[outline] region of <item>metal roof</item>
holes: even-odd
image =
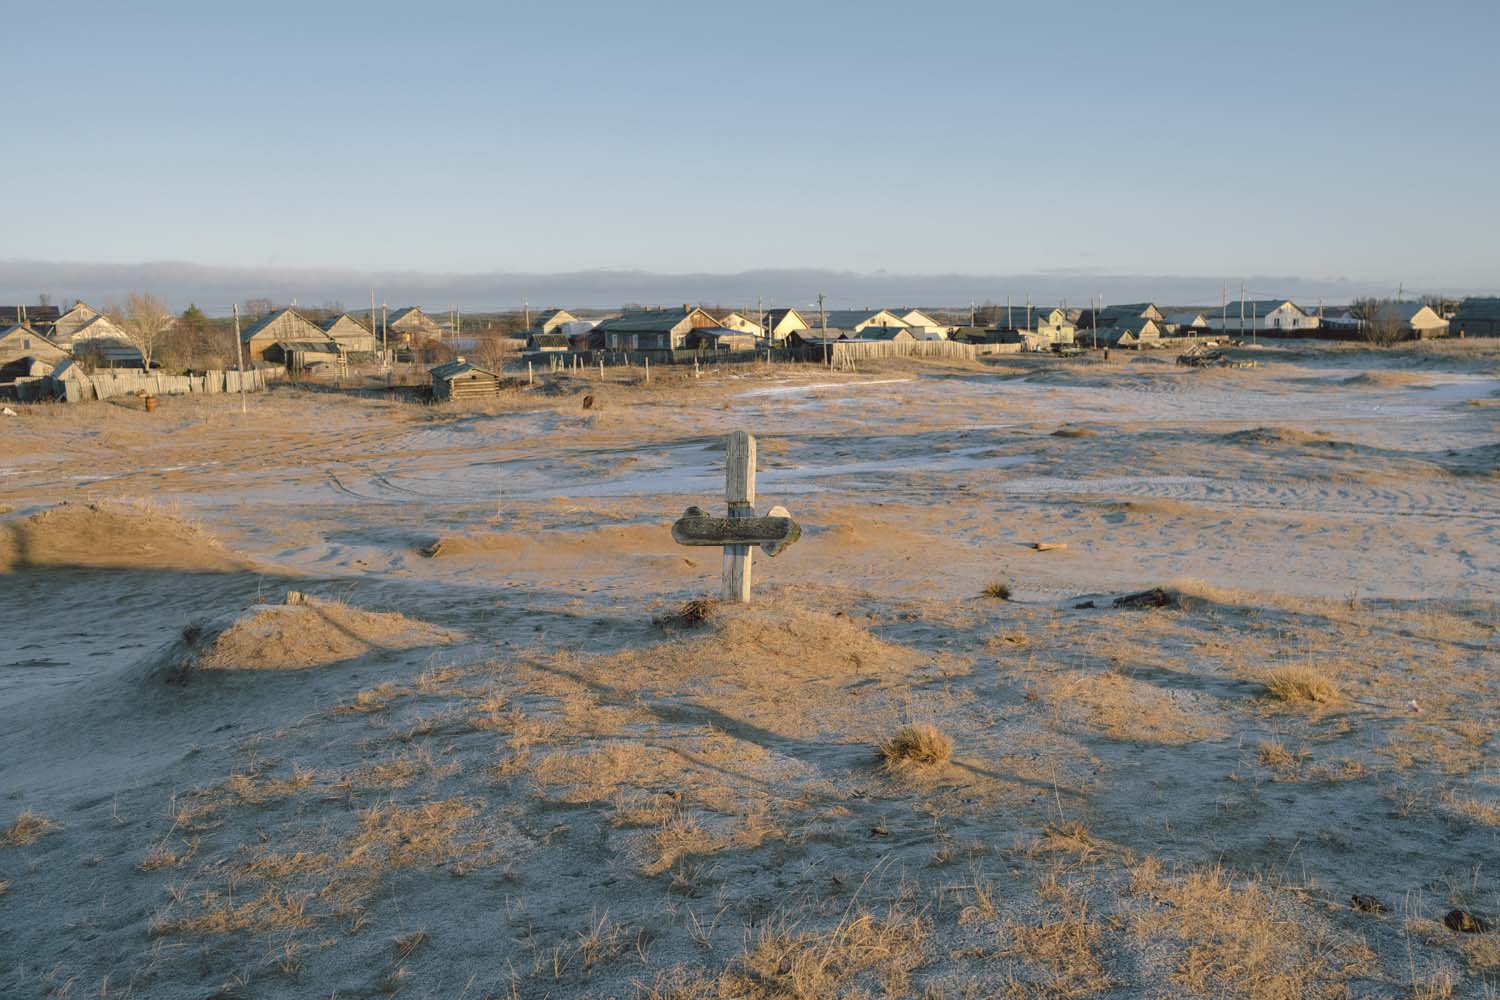
[[[662,309],[625,313],[618,317],[602,321],[596,328],[605,332],[670,332],[699,309],[685,311],[670,309]]]
[[[1500,297],[1470,297],[1463,300],[1453,319],[1454,324],[1465,320],[1477,320],[1500,321]]]

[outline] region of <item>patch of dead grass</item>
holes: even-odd
[[[61,826],[45,816],[26,808],[17,817],[0,835],[0,846],[11,847],[28,846],[37,842],[41,837],[60,830]]]
[[[1349,980],[1368,971],[1375,956],[1362,939],[1339,934],[1322,919],[1258,880],[1233,880],[1218,867],[1167,875],[1158,861],[1148,858],[1131,870],[1131,892],[1146,898],[1148,905],[1132,914],[1132,929],[1138,940],[1171,947],[1172,982],[1196,995],[1257,1000],[1294,1000],[1347,997]]]
[[[1313,667],[1293,665],[1276,668],[1267,675],[1264,682],[1266,695],[1274,701],[1291,704],[1329,705],[1339,700],[1341,693],[1336,683],[1325,673]]]
[[[436,865],[473,853],[477,846],[463,842],[462,835],[466,822],[478,814],[477,808],[459,796],[405,807],[390,802],[372,807],[361,813],[358,832],[346,843],[346,852],[339,864],[343,867],[363,867],[380,870]]]
[[[1003,945],[999,954],[1018,960],[1023,965],[1023,976],[1012,978],[1009,994],[1021,997],[1078,998],[1098,995],[1109,990],[1114,984],[1101,959],[1102,923],[1091,914],[1088,903],[1078,891],[1049,874],[1039,889],[1039,896],[1047,909],[1047,916],[1038,922],[1006,921],[1001,930]]]
[[[884,769],[891,773],[904,774],[939,767],[947,763],[952,756],[953,742],[950,736],[932,724],[917,724],[903,727],[878,746]]]

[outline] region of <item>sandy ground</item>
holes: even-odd
[[[1500,987],[1500,935],[1450,931],[1449,910],[1500,915],[1500,781],[1496,737],[1500,600],[1500,347],[1468,341],[1381,352],[1294,345],[1256,351],[1256,370],[1193,371],[1153,354],[1105,364],[1008,357],[987,364],[725,370],[694,380],[637,371],[552,383],[467,410],[284,388],[254,399],[165,399],[154,414],[106,405],[22,409],[0,463],[0,996],[832,997],[837,996],[1495,996]],[[757,604],[673,630],[652,621],[717,588],[718,553],[673,545],[667,526],[688,504],[721,503],[723,433],[741,428],[759,436],[761,506],[784,502],[805,529],[788,553],[755,561]],[[928,766],[884,768],[877,748],[906,724],[931,724],[952,741],[951,758]],[[1165,607],[1116,608],[1115,597],[1159,585]]]

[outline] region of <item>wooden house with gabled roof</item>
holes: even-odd
[[[420,344],[429,340],[441,340],[443,331],[439,324],[424,313],[419,307],[409,306],[398,309],[388,315],[386,327],[387,333],[395,335],[399,342],[405,344]]]
[[[810,325],[802,315],[794,308],[769,309],[765,314],[765,335],[772,343],[779,344],[784,343],[796,332],[809,329]]]
[[[538,315],[531,325],[530,332],[537,334],[550,334],[560,332],[558,328],[570,323],[578,322],[578,317],[564,309],[552,309]]]
[[[494,396],[499,392],[500,378],[498,374],[473,363],[460,356],[453,361],[430,369],[433,400],[446,401],[469,398]]]
[[[903,328],[907,326],[901,317],[886,309],[872,310],[868,309],[857,309],[829,310],[817,318],[816,325],[820,328],[825,325],[830,328],[852,331],[858,333],[869,327],[894,327]],[[826,315],[826,324],[821,321]]]
[[[719,321],[701,308],[685,306],[681,309],[651,309],[629,312],[600,323],[596,330],[604,336],[604,349],[619,351],[670,351],[684,348],[691,330],[719,328]]]
[[[378,347],[374,333],[363,325],[357,318],[346,312],[325,322],[321,329],[338,344],[340,349],[346,354],[355,353],[374,353]]]
[[[765,335],[761,323],[740,312],[732,312],[720,318],[720,325],[723,329],[737,333],[750,335],[756,337],[761,337]]]
[[[241,341],[244,346],[247,361],[280,364],[290,364],[292,352],[337,356],[341,353],[334,338],[291,308],[284,308],[267,314],[254,324],[242,330]]]
[[[28,326],[14,325],[0,332],[0,381],[13,381],[18,378],[36,377],[48,374],[58,365],[71,358],[68,352]]]

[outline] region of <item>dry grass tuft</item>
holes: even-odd
[[[948,735],[930,724],[918,724],[903,727],[878,747],[885,770],[893,772],[905,772],[941,766],[949,761],[953,748],[953,741]]]
[[[1007,582],[993,582],[986,586],[982,592],[982,596],[989,599],[1008,601],[1012,598],[1012,589]]]
[[[700,598],[687,601],[676,611],[653,618],[653,624],[667,631],[677,631],[695,628],[709,621],[719,610],[720,602],[714,599]]]
[[[1323,673],[1313,668],[1304,666],[1287,666],[1273,670],[1267,677],[1265,683],[1266,694],[1273,700],[1289,703],[1331,704],[1340,698],[1340,692],[1333,680]]]
[[[61,829],[60,825],[30,809],[22,811],[0,836],[0,846],[12,847],[32,845],[43,836]]]

